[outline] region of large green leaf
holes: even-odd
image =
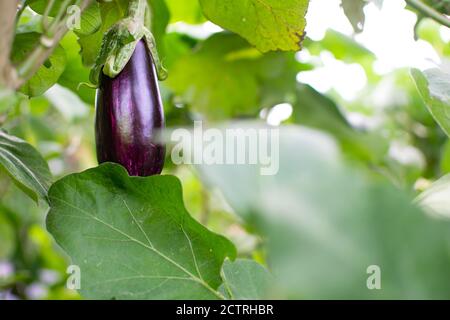
[[[36,201],[40,198],[46,199],[47,191],[51,183],[52,178],[47,163],[38,152],[30,145],[24,141],[16,137],[10,135],[0,130],[0,168],[4,169],[17,185]]]
[[[411,72],[413,78],[425,104],[434,118],[448,136],[450,137],[450,73],[441,69],[436,68],[434,69],[430,69],[423,72],[417,69],[412,69]]]
[[[244,165],[204,165],[199,167],[202,174],[210,184],[218,186],[234,209],[251,226],[267,237],[269,262],[274,275],[292,298],[370,299],[375,298],[397,299],[420,298],[448,298],[450,294],[450,282],[449,223],[432,219],[413,206],[409,197],[380,179],[371,179],[346,163],[333,140],[317,131],[298,127],[280,128],[279,157],[272,157],[272,161],[279,158],[279,172],[272,176],[261,176],[258,166]],[[381,269],[381,290],[370,290],[367,285],[373,267]],[[241,128],[255,128],[255,125],[240,125]]]
[[[263,52],[278,50],[289,51],[296,51],[301,49],[301,43],[304,37],[304,30],[306,22],[305,17],[308,8],[309,0],[250,0],[246,1],[238,0],[199,0],[204,13],[208,19],[222,27],[238,34],[247,40],[253,45]]]
[[[224,295],[233,300],[256,300],[266,298],[268,295],[268,291],[273,281],[272,277],[266,268],[252,260],[242,259],[238,259],[233,262],[227,259],[224,263],[222,269],[222,273],[223,283],[220,288]]]
[[[53,85],[57,82],[64,70],[66,65],[66,54],[63,48],[58,45],[54,50],[52,54],[49,58],[38,70],[33,77],[24,84],[21,89],[22,92],[30,96],[37,96],[41,95]],[[14,41],[12,53],[12,59],[14,63],[20,63],[39,43],[41,34],[34,32],[17,34]]]
[[[47,218],[47,228],[72,259],[72,263],[78,265],[81,270],[81,293],[86,298],[109,299],[213,299],[222,297],[217,290],[221,282],[220,270],[225,257],[235,258],[235,248],[228,240],[209,231],[193,219],[183,207],[181,184],[174,176],[129,177],[124,168],[114,164],[105,164],[78,174],[70,175],[55,183],[49,191],[50,211]]]

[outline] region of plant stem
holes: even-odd
[[[15,74],[14,69],[11,64],[10,57],[11,50],[14,34],[14,27],[15,27],[19,1],[17,0],[1,0],[0,3],[0,72],[0,86],[13,87],[12,83],[14,82]]]
[[[135,20],[140,22],[144,25],[144,20],[147,4],[146,0],[131,0],[129,4],[128,11],[128,16],[133,18]]]
[[[51,39],[46,38],[44,34],[40,42],[34,50],[30,52],[28,56],[17,66],[17,70],[19,78],[14,85],[16,89],[20,88],[25,82],[31,78],[50,56],[59,42],[67,32],[68,28],[65,17],[65,14],[55,25],[55,27],[51,26],[53,33]],[[80,11],[82,12],[90,5],[93,0],[82,0],[80,6]]]
[[[48,2],[42,18],[42,27],[44,31],[48,29],[49,25],[49,15],[54,5],[55,1],[56,0],[49,0]]]
[[[449,28],[450,28],[450,19],[445,16],[426,4],[419,0],[405,0],[406,3],[424,15]]]

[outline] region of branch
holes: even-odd
[[[19,0],[10,0],[6,1],[2,0],[0,3],[0,72],[0,85],[8,87],[12,87],[11,83],[14,77],[14,70],[11,63],[10,58],[12,43],[14,36],[14,31],[16,20],[16,16],[18,8]]]
[[[17,70],[19,78],[15,84],[15,89],[19,88],[34,75],[50,56],[60,41],[68,31],[66,16],[60,20],[52,30],[52,37],[48,38],[45,34],[41,36],[40,42],[34,50],[26,57],[24,61],[17,66]],[[90,5],[93,0],[83,0],[80,5],[81,13]]]
[[[450,19],[444,15],[440,13],[433,8],[427,5],[421,1],[419,0],[405,0],[408,5],[409,5],[424,15],[449,28],[450,28]]]

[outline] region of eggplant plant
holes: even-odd
[[[378,1],[358,0],[314,0],[286,0],[0,0],[0,243],[0,299],[223,299],[450,299],[450,175],[450,88],[450,70],[444,61],[450,57],[446,28],[450,28],[449,0],[408,0],[394,2]],[[341,32],[326,30],[330,11],[333,16],[345,15],[362,37],[354,37],[346,20],[338,19]],[[158,135],[165,127],[176,128],[169,140],[180,143],[170,149],[171,158],[165,157],[166,147]],[[221,311],[241,315],[267,304],[233,304]],[[171,74],[160,93],[159,83],[168,76],[160,60],[166,64]],[[380,28],[373,29],[374,20],[387,13]],[[431,61],[434,69],[422,70],[424,57]],[[176,311],[180,315],[192,314],[184,305]],[[406,63],[420,63],[420,68],[405,69]],[[412,11],[417,12],[417,24],[411,19]],[[306,18],[311,36],[306,38]],[[443,64],[438,66],[436,56],[442,57]]]

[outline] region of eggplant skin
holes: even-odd
[[[102,73],[100,77],[100,83],[96,99],[96,116],[95,123],[97,156],[99,163],[110,162],[118,163],[125,167],[131,176],[149,176],[161,173],[164,165],[165,147],[155,141],[156,136],[164,126],[164,118],[163,107],[160,95],[155,65],[144,41],[140,40],[137,44],[133,55],[125,67],[118,76],[112,79]]]

